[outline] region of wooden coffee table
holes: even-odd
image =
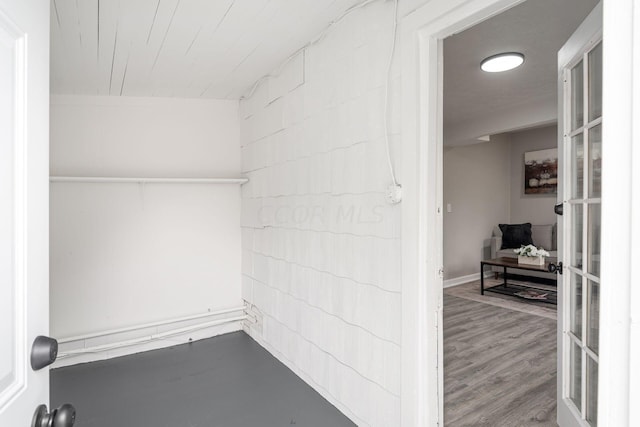
[[[499,257],[501,258],[492,259],[481,261],[481,296],[486,291],[494,292],[506,295],[518,296],[514,294],[524,289],[533,289],[548,293],[547,298],[542,300],[532,299],[529,301],[538,301],[553,304],[557,304],[557,289],[552,290],[532,284],[526,284],[522,283],[516,284],[508,284],[508,278],[507,269],[512,269],[525,271],[548,272],[549,262],[542,265],[537,265],[519,264],[516,258]],[[503,284],[484,289],[484,270],[485,266],[495,266],[503,268]]]

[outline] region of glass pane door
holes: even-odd
[[[602,139],[602,42],[585,51],[578,61],[565,71],[565,97],[568,101],[564,131],[565,165],[567,173],[567,196],[568,210],[563,217],[566,240],[564,259],[568,265],[563,280],[566,298],[564,302],[563,312],[567,320],[567,326],[563,332],[564,348],[568,350],[564,363],[563,396],[585,425],[597,426],[599,328],[600,270],[600,234]]]

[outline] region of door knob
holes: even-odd
[[[71,427],[74,425],[76,417],[76,409],[70,404],[62,404],[59,408],[55,409],[50,413],[48,413],[47,406],[43,405],[38,406],[34,415],[31,427]]]

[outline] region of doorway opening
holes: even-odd
[[[480,261],[496,257],[496,248],[492,251],[491,244],[494,237],[500,237],[499,224],[530,224],[539,231],[536,240],[541,239],[543,225],[549,238],[535,244],[556,253],[556,215],[553,210],[557,195],[554,188],[548,192],[550,178],[558,179],[557,172],[550,176],[536,177],[535,185],[526,186],[533,181],[525,172],[528,153],[557,149],[557,52],[598,2],[594,1],[590,4],[565,2],[552,12],[549,4],[526,2],[449,38],[443,40],[444,64],[444,129],[442,153],[444,180],[442,207],[444,229],[444,286],[475,282],[479,295]],[[527,366],[519,383],[531,385],[539,391],[540,383],[521,381],[528,374],[537,379],[550,375],[545,396],[553,395],[544,409],[539,403],[536,412],[540,422],[555,421],[555,322],[551,321],[548,330],[548,367],[525,360],[507,367],[511,376],[518,376],[517,369]],[[502,51],[514,51],[525,50],[525,67],[500,75],[484,75],[478,68],[482,59]],[[447,392],[457,388],[473,389],[472,384],[447,383],[448,348],[447,337],[447,306],[451,299],[445,290],[444,303],[444,424],[453,420],[447,406]],[[527,351],[534,357],[546,351],[538,336],[531,343],[521,343],[521,358]],[[485,407],[491,415],[508,419],[508,415],[498,414],[494,408],[501,406],[490,396],[491,405],[483,405],[479,398],[473,408]],[[448,49],[460,40],[458,63],[452,59]],[[480,80],[459,75],[471,68],[477,69]],[[541,279],[531,278],[525,270],[519,279],[536,283]],[[536,47],[527,51],[526,43],[518,39],[519,33]],[[526,312],[531,303],[512,298]],[[533,400],[524,389],[518,391],[521,399]],[[483,324],[463,314],[461,318],[474,325]],[[461,360],[460,346],[454,346],[454,359]],[[482,419],[482,411],[472,410],[475,421]],[[553,275],[541,274],[543,280],[555,280]],[[533,79],[523,78],[527,71],[533,71]],[[543,52],[546,48],[548,64],[543,65]],[[464,410],[458,405],[455,409],[459,417]],[[530,329],[541,332],[534,321]],[[541,20],[536,23],[536,5]],[[499,375],[492,378],[497,382],[504,380]],[[491,342],[476,345],[491,347]],[[511,394],[511,403],[519,398]],[[514,249],[504,245],[499,249]],[[486,351],[484,357],[491,358]]]
[[[445,39],[443,45],[443,211],[444,295],[443,299],[444,371],[444,423],[452,425],[533,421],[539,425],[556,421],[556,328],[557,287],[555,274],[501,261],[517,259],[516,249],[531,244],[546,251],[544,270],[549,263],[558,263],[556,200],[558,196],[557,53],[597,3],[592,2],[525,2]],[[480,68],[482,60],[505,52],[515,52],[524,56],[524,63],[511,71],[488,73]],[[481,265],[492,260],[494,265]]]

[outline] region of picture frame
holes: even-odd
[[[524,153],[524,195],[532,195],[557,194],[558,182],[558,148],[548,149],[526,152]]]

